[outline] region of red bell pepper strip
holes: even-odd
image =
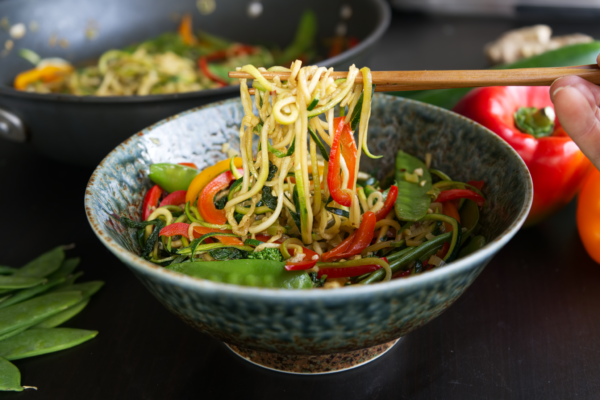
[[[398,187],[394,185],[391,186],[386,199],[383,206],[380,210],[375,213],[376,220],[378,221],[386,217],[393,208],[397,198],[398,194]]]
[[[173,205],[179,205],[184,204],[187,202],[185,200],[187,191],[185,190],[179,190],[181,191],[176,191],[172,193],[167,196],[161,201],[160,206]]]
[[[198,60],[198,64],[203,74],[213,81],[217,83],[222,86],[227,86],[228,84],[227,82],[219,77],[212,73],[208,67],[207,61],[206,57],[200,57]]]
[[[157,208],[158,202],[163,192],[163,190],[157,185],[155,185],[147,192],[144,198],[143,203],[143,220],[146,221],[153,211]]]
[[[564,132],[558,120],[554,122],[554,130],[545,136],[538,134],[534,135],[521,131],[515,122],[514,114],[522,107],[534,107],[538,109],[553,108],[548,87],[488,87],[471,90],[452,110],[487,127],[510,144],[522,158],[528,167],[532,177],[534,189],[533,203],[525,226],[529,226],[538,222],[557,211],[570,202],[581,187],[591,164],[577,146]]]
[[[331,148],[327,179],[328,185],[332,198],[339,204],[343,206],[350,207],[352,203],[352,195],[342,189],[353,189],[355,173],[355,167],[357,159],[357,147],[349,124],[344,123],[344,117],[339,117],[334,119],[335,132]],[[349,178],[347,188],[342,188],[341,169],[341,162],[340,157],[343,157],[349,171]]]
[[[359,276],[371,272],[376,271],[382,267],[378,265],[362,265],[360,266],[351,267],[333,268],[320,268],[317,273],[317,277],[320,278],[324,275],[327,275],[327,278],[331,278],[352,277]]]
[[[320,258],[317,253],[307,248],[303,247],[303,251],[305,255],[305,257],[302,261],[293,263],[288,261],[285,266],[285,269],[289,271],[298,270],[304,270],[313,268]],[[290,249],[289,251],[292,255],[295,249]]]
[[[396,279],[404,277],[410,275],[411,271],[410,269],[405,271],[402,270],[397,272],[392,275],[391,280]]]
[[[166,226],[160,231],[159,236],[164,236],[168,237],[177,236],[183,236],[188,238],[189,224],[180,222],[178,223],[173,223]]]
[[[222,225],[227,223],[227,220],[225,210],[219,210],[215,207],[214,200],[215,195],[229,186],[231,182],[237,180],[229,170],[219,175],[205,186],[201,192],[198,201],[198,209],[204,220],[210,223]]]
[[[484,181],[482,180],[478,181],[469,181],[466,183],[472,186],[475,187],[481,191],[484,185]]]
[[[456,199],[465,198],[474,201],[479,207],[483,207],[485,203],[485,199],[481,196],[473,191],[465,189],[451,189],[440,192],[436,200],[438,202],[442,203]]]
[[[198,169],[198,168],[195,163],[181,162],[183,163],[178,163],[179,165],[186,166],[191,168]]]
[[[323,254],[321,258],[325,261],[333,259],[345,258],[360,254],[365,249],[369,246],[373,238],[375,225],[376,223],[375,213],[368,211],[363,216],[363,218],[360,227],[351,235],[347,238],[335,248],[328,252]]]

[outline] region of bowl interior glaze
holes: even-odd
[[[375,161],[362,156],[361,170],[382,176],[394,166],[395,154],[400,149],[422,158],[428,153],[432,154],[432,165],[459,181],[485,180],[483,192],[487,200],[481,219],[484,234],[489,242],[484,248],[470,256],[424,274],[383,284],[334,290],[295,291],[241,287],[196,279],[167,271],[138,257],[141,251],[133,233],[109,217],[109,212],[140,220],[142,198],[151,184],[147,177],[149,164],[161,162],[194,162],[201,169],[225,158],[222,149],[224,144],[239,149],[238,127],[244,113],[238,99],[213,104],[185,112],[156,124],[125,141],[105,158],[91,177],[86,193],[86,210],[91,226],[101,241],[120,259],[130,267],[162,304],[198,329],[233,345],[264,351],[300,354],[322,354],[354,350],[384,343],[399,337],[424,324],[442,312],[463,293],[499,249],[516,233],[527,215],[532,199],[532,183],[526,166],[508,144],[487,129],[467,119],[445,110],[401,98],[378,94],[374,98],[369,128],[369,146],[372,154],[380,154],[384,157]]]

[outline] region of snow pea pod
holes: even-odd
[[[77,257],[73,258],[69,258],[64,260],[59,268],[55,271],[46,277],[49,280],[51,280],[62,277],[66,277],[72,274],[75,269],[76,269],[80,262],[80,258]]]
[[[432,179],[429,171],[425,164],[420,160],[402,151],[398,151],[396,158],[395,174],[398,190],[398,195],[395,204],[395,210],[397,218],[403,221],[418,221],[426,215],[431,201],[431,196],[426,193],[432,189]],[[410,176],[416,180],[416,183],[406,179]],[[419,170],[423,174],[414,173]]]
[[[479,208],[475,202],[471,200],[466,200],[459,212],[460,215],[461,225],[467,229],[464,233],[465,237],[472,233],[479,221],[480,215]]]
[[[25,326],[36,324],[57,313],[62,311],[82,300],[82,296],[80,292],[63,292],[61,293],[52,293],[37,297],[11,306],[0,310],[0,335]]]
[[[67,277],[64,282],[58,285],[54,288],[53,292],[58,290],[59,289],[73,285],[76,280],[83,275],[83,271],[80,271]]]
[[[21,289],[36,286],[44,282],[46,280],[43,278],[27,277],[23,277],[12,275],[10,276],[0,276],[0,294],[4,294],[12,291],[15,289]]]
[[[88,282],[80,283],[58,288],[52,292],[54,293],[74,291],[77,292],[81,292],[83,299],[90,297],[94,294],[104,285],[104,281],[90,281]]]
[[[205,261],[189,262],[178,264],[173,264],[165,268],[180,273],[198,278],[206,279],[217,282],[221,282],[235,284],[245,286],[279,288],[294,289],[309,289],[313,287],[312,281],[305,271],[286,271],[284,262],[280,262],[260,259],[239,259],[241,260],[221,261]]]
[[[90,300],[89,296],[76,304],[59,313],[54,315],[38,324],[33,326],[32,328],[53,328],[60,325],[73,317],[83,310],[86,307]]]
[[[43,254],[16,271],[13,275],[21,277],[38,278],[46,277],[48,275],[59,269],[65,257],[63,248],[59,246],[50,251]]]
[[[5,275],[9,275],[14,273],[17,269],[12,267],[0,265],[0,274]]]
[[[181,190],[187,190],[190,184],[199,172],[197,169],[177,164],[163,163],[159,163],[150,165],[150,169],[149,178],[155,183],[168,192],[172,193]]]
[[[20,385],[21,379],[21,375],[19,369],[14,365],[4,358],[0,358],[0,391],[23,391],[24,388]]]
[[[462,249],[459,254],[459,258],[465,257],[466,256],[482,248],[486,244],[486,240],[484,236],[479,235],[472,238],[470,242],[464,247]]]
[[[0,303],[0,309],[5,308],[14,304],[24,301],[40,294],[47,291],[53,287],[64,282],[66,278],[62,277],[50,280],[44,284],[42,284],[29,288],[21,290],[13,294],[11,297]]]
[[[50,329],[30,329],[0,342],[0,356],[8,360],[13,360],[45,354],[62,350],[78,345],[95,337],[99,333],[95,331],[67,328],[52,328]]]

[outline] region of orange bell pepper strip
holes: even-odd
[[[197,43],[197,40],[193,33],[192,28],[192,19],[191,14],[185,14],[182,19],[178,29],[178,32],[183,42],[187,45],[193,45]]]
[[[216,232],[227,233],[232,233],[232,230],[222,230],[213,228],[209,228],[201,226],[194,226],[194,238],[198,238],[205,234],[210,233]],[[221,243],[231,245],[237,245],[242,246],[243,242],[239,239],[235,237],[229,236],[215,236],[213,237],[221,242]]]
[[[363,214],[363,218],[360,227],[351,235],[339,245],[335,248],[321,256],[322,260],[325,261],[337,258],[347,258],[359,254],[370,245],[373,238],[376,221],[375,213],[369,211]]]
[[[185,201],[189,202],[193,205],[201,191],[205,186],[219,175],[230,168],[230,159],[225,159],[205,169],[193,179],[188,188]],[[237,157],[234,160],[234,164],[236,168],[240,168],[243,166],[243,162],[241,158]]]
[[[354,185],[355,169],[357,158],[357,147],[349,124],[344,123],[344,117],[339,117],[334,119],[335,132],[331,147],[327,179],[328,185],[332,198],[339,204],[348,207],[352,205],[352,195],[343,189],[352,190]],[[343,157],[349,172],[349,178],[347,188],[342,188],[341,167],[341,162],[340,157]]]
[[[159,235],[168,237],[177,236],[182,236],[191,240],[188,236],[189,228],[190,224],[178,222],[168,225],[161,230]],[[198,238],[205,234],[218,232],[225,233],[233,233],[229,230],[222,230],[198,226],[194,226],[194,238]],[[230,236],[213,236],[223,244],[234,245],[243,245],[243,242],[238,238]]]
[[[63,65],[48,65],[42,68],[35,68],[18,74],[14,82],[15,89],[20,90],[26,90],[27,86],[37,81],[48,82],[54,81],[62,78],[69,73],[73,71],[73,67],[67,64]]]
[[[458,223],[460,223],[460,215],[454,201],[447,201],[442,203],[443,207],[443,214],[453,218],[457,220]],[[448,224],[449,223],[444,222],[445,230],[447,232],[451,232],[453,229],[452,225]]]

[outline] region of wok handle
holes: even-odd
[[[0,108],[0,138],[20,143],[25,143],[27,138],[24,126],[20,118],[12,113]]]

